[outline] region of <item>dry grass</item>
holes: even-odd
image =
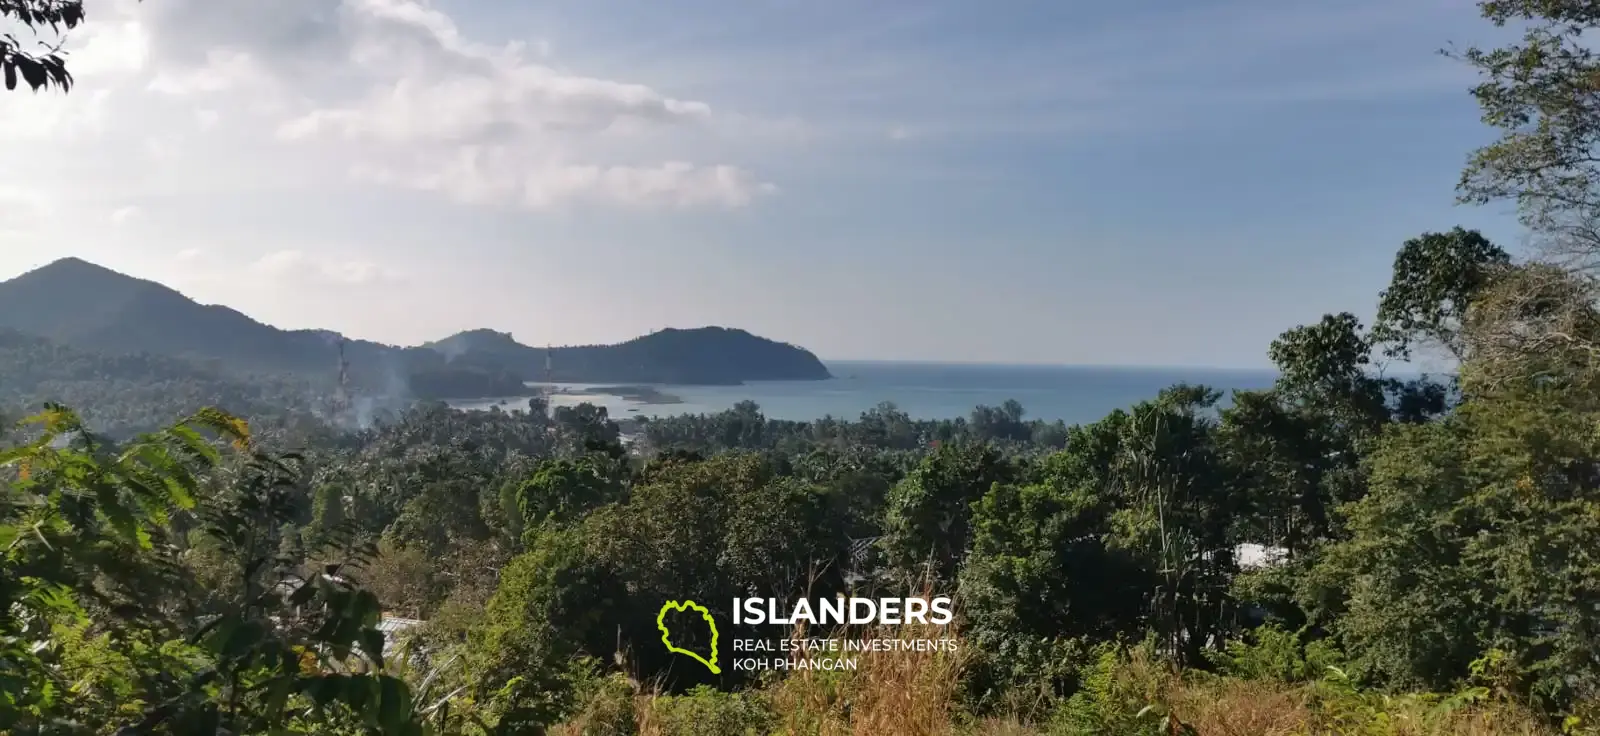
[[[1392,697],[1355,691],[1326,683],[1292,684],[1211,677],[1170,677],[1162,685],[1159,699],[1178,720],[1202,736],[1534,736],[1551,736],[1557,732],[1530,711],[1505,702],[1452,706],[1440,698],[1416,696]]]
[[[782,723],[782,733],[822,736],[868,736],[886,733],[907,736],[938,736],[951,733],[956,712],[955,699],[966,654],[962,648],[952,652],[865,652],[853,655],[858,668],[852,671],[795,671],[769,689],[770,704]],[[937,640],[957,638],[953,628],[926,623],[871,629],[860,635],[861,639]]]
[[[550,733],[562,736],[1000,736],[1064,736],[1081,732],[1061,726],[1031,725],[1004,718],[976,719],[962,717],[957,692],[967,653],[960,648],[955,652],[867,652],[856,654],[857,670],[796,670],[774,678],[759,690],[741,694],[671,696],[632,690],[620,679],[591,698],[583,713]],[[1467,704],[1451,709],[1435,697],[1389,697],[1356,691],[1330,683],[1293,684],[1204,676],[1182,676],[1161,664],[1134,655],[1115,669],[1116,691],[1129,696],[1125,701],[1158,705],[1176,720],[1164,725],[1121,726],[1084,732],[1146,736],[1186,733],[1211,736],[1547,736],[1557,733],[1530,713],[1506,704]],[[957,638],[947,627],[909,625],[866,632],[864,638],[934,639]],[[1131,710],[1114,721],[1131,724]]]
[[[1288,736],[1306,733],[1311,714],[1303,692],[1276,684],[1235,680],[1223,680],[1206,687],[1178,687],[1168,691],[1167,698],[1173,713],[1183,722],[1193,727],[1202,734],[1222,736]]]

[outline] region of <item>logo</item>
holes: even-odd
[[[669,652],[688,656],[703,664],[714,674],[720,674],[721,670],[717,665],[718,633],[715,620],[708,609],[690,600],[682,601],[668,601],[661,607],[657,617],[657,626],[661,633],[662,641]],[[671,641],[669,629],[664,621],[666,616],[672,609],[680,612],[691,610],[698,612],[710,628],[711,638],[709,660],[696,652],[674,646]]]
[[[786,612],[781,608],[779,600],[757,598],[735,599],[733,603],[733,624],[769,624],[783,625],[799,623],[844,625],[876,624],[882,626],[896,626],[906,624],[929,624],[940,627],[950,624],[953,618],[952,603],[950,597],[925,598],[841,598],[834,599],[797,599]]]

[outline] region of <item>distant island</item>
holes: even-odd
[[[528,381],[587,383],[707,385],[734,385],[753,380],[824,380],[833,377],[819,359],[803,348],[762,338],[743,330],[720,327],[706,327],[691,329],[665,329],[618,344],[544,348],[536,348],[517,343],[510,334],[481,329],[464,332],[422,346],[443,356],[450,364],[488,370],[517,370]]]
[[[526,382],[617,383],[636,390],[643,384],[730,385],[759,380],[824,380],[832,377],[819,359],[804,348],[760,337],[743,330],[717,326],[662,330],[617,344],[538,348],[516,342],[509,333],[485,329],[467,330],[421,346],[403,347],[347,337],[325,329],[286,330],[267,325],[227,306],[201,304],[160,283],[135,278],[77,258],[64,258],[0,284],[0,327],[70,348],[80,365],[87,355],[147,355],[186,360],[211,375],[284,376],[326,388],[338,382],[343,373],[348,387],[366,394],[440,400],[512,396],[527,393]],[[55,353],[32,346],[28,352],[35,357]],[[662,393],[654,401],[671,399]]]

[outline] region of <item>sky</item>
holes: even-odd
[[[1514,249],[1519,233],[1506,206],[1457,207],[1453,189],[1468,152],[1493,139],[1468,92],[1475,73],[1437,51],[1500,38],[1469,0],[1153,0],[1135,3],[1070,3],[1059,0],[530,0],[512,3],[434,0],[88,0],[89,21],[67,37],[72,92],[0,92],[0,279],[74,255],[287,328],[318,327],[398,345],[486,326],[533,345],[610,343],[666,327],[731,326],[809,348],[825,359],[1260,367],[1276,334],[1334,311],[1370,317],[1398,246],[1410,237],[1463,224]]]

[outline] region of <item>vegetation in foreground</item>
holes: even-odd
[[[1071,428],[1026,421],[1021,406],[979,407],[969,420],[916,422],[886,405],[853,421],[775,422],[748,404],[718,415],[649,421],[637,453],[620,445],[618,426],[595,407],[463,413],[428,404],[358,433],[251,426],[215,409],[128,441],[91,433],[71,410],[53,405],[17,424],[0,453],[0,727],[15,734],[963,734],[1545,734],[1600,732],[1600,432],[1600,314],[1596,307],[1594,56],[1578,39],[1600,21],[1585,2],[1493,0],[1479,4],[1490,20],[1526,27],[1522,44],[1462,55],[1486,75],[1475,93],[1504,138],[1475,155],[1461,186],[1469,200],[1515,199],[1543,250],[1519,261],[1469,230],[1426,234],[1404,244],[1370,330],[1346,313],[1288,331],[1269,348],[1282,377],[1272,390],[1236,393],[1225,409],[1212,389],[1182,385],[1095,423]],[[960,614],[949,630],[892,629],[882,636],[960,638],[958,651],[863,654],[859,670],[766,675],[687,668],[659,646],[652,622],[662,600],[692,598],[716,607],[748,592],[783,598],[931,590],[955,595]],[[1441,350],[1461,366],[1447,382],[1383,380],[1370,360]],[[1248,543],[1283,552],[1265,565],[1245,564],[1235,552]],[[0,43],[0,54],[34,85],[40,69]],[[390,613],[426,621],[392,638]]]
[[[1502,330],[1464,305],[1489,304],[1524,269],[1475,233],[1457,230],[1406,242],[1372,330],[1343,314],[1286,332],[1269,350],[1282,375],[1273,389],[1232,395],[1182,384],[1093,424],[1073,427],[1027,420],[1020,404],[977,408],[967,420],[916,421],[885,405],[853,421],[768,421],[752,403],[720,414],[650,420],[632,452],[602,408],[462,412],[427,404],[362,433],[325,433],[288,454],[286,432],[252,433],[242,421],[213,410],[131,443],[103,440],[58,406],[20,424],[4,456],[1,726],[13,733],[356,733],[567,734],[1594,733],[1600,672],[1592,547],[1600,532],[1598,418],[1584,352],[1515,352],[1477,342]],[[727,602],[751,593],[780,599],[931,591],[954,594],[960,615],[945,632],[891,629],[882,636],[960,638],[957,652],[862,654],[858,671],[762,674],[689,668],[659,645],[654,614],[664,600],[701,600],[724,624],[725,639],[757,634],[732,622]],[[1368,356],[1430,345],[1458,350],[1464,370],[1448,383],[1377,378]],[[1246,544],[1282,551],[1267,565],[1246,564],[1235,552]],[[379,629],[385,615],[425,621],[392,639]]]

